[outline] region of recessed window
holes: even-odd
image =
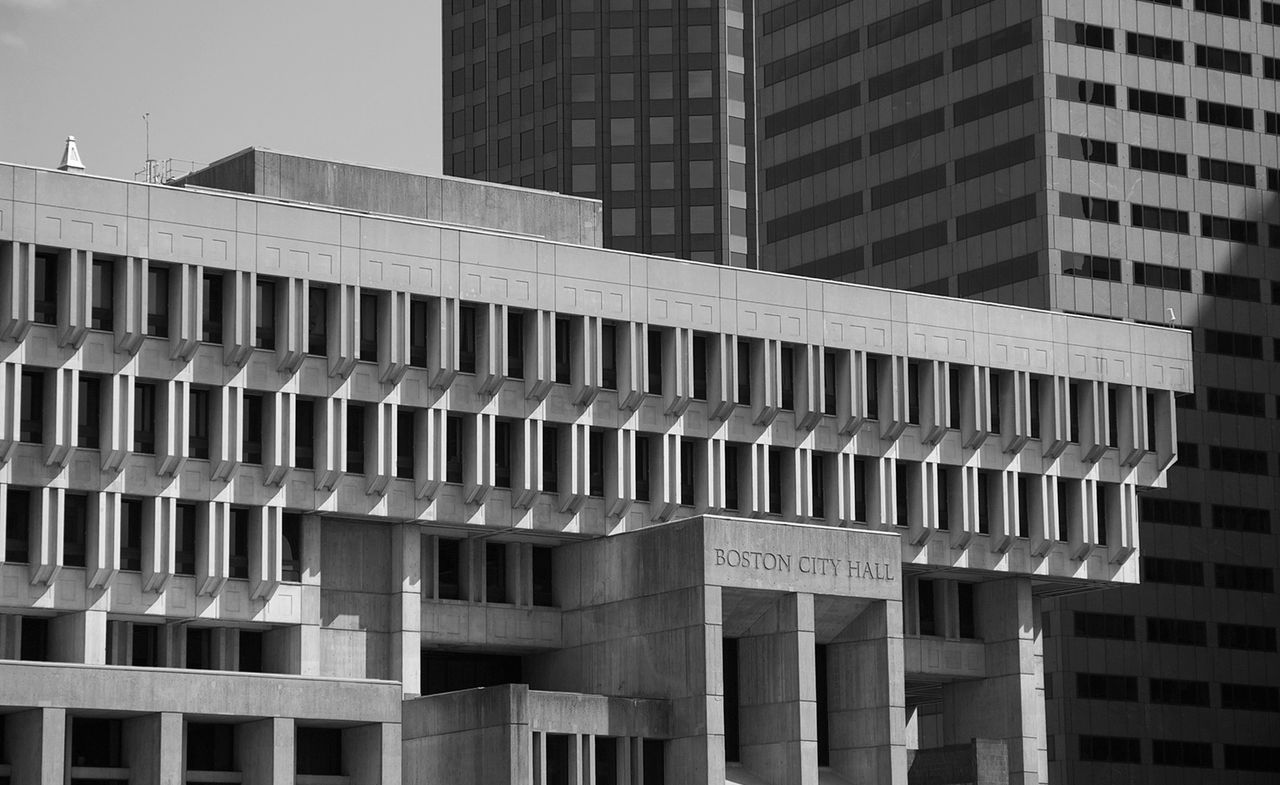
[[[91,329],[109,331],[113,329],[113,305],[115,297],[113,284],[114,276],[114,260],[95,258],[92,264],[90,324]]]
[[[271,280],[259,279],[256,284],[257,304],[257,321],[255,337],[255,344],[259,348],[273,351],[276,347],[276,283]]]
[[[147,275],[147,334],[156,337],[169,337],[169,268],[159,265],[149,264]]]
[[[202,315],[201,340],[210,343],[223,343],[223,310],[224,306],[223,293],[223,276],[219,273],[205,273],[201,283]]]

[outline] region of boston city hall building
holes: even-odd
[[[1045,782],[1041,598],[1138,580],[1137,494],[1163,482],[1175,455],[1174,396],[1192,390],[1191,344],[1184,331],[603,250],[598,201],[449,178],[420,176],[248,149],[168,186],[12,165],[0,170],[0,783],[402,783],[585,785]]]

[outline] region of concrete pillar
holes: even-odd
[[[11,766],[10,782],[14,785],[63,785],[66,780],[65,759],[66,730],[67,720],[65,708],[38,708],[5,716],[5,734],[6,754]]]
[[[391,658],[389,678],[401,681],[404,695],[421,694],[421,650],[422,550],[420,540],[420,526],[416,523],[398,525],[391,535],[391,563],[395,569],[392,599],[392,630],[390,652]]]
[[[742,763],[765,781],[776,783],[817,783],[817,743],[814,620],[814,599],[812,594],[788,594],[783,597],[739,639],[739,714]]]
[[[852,782],[870,782],[907,785],[907,771],[901,601],[881,601],[873,602],[827,646],[830,763],[833,769]]]
[[[350,785],[399,785],[401,778],[400,754],[401,750],[401,727],[397,724],[384,723],[359,726],[342,730],[342,755]]]
[[[1047,767],[1043,683],[1043,650],[1039,618],[1039,601],[1031,595],[1031,582],[1023,577],[981,583],[976,587],[977,627],[979,636],[985,643],[986,679],[943,685],[943,744],[968,744],[974,738],[1002,740],[1008,745],[1010,781],[1030,785],[1041,782]]]
[[[123,724],[123,745],[124,761],[130,772],[130,782],[136,785],[182,785],[184,777],[183,720],[181,713],[167,713],[150,714],[125,720]]]
[[[242,773],[244,782],[275,785],[295,782],[295,730],[293,720],[288,718],[269,718],[259,721],[237,725],[235,731],[237,767]]]
[[[107,632],[107,615],[105,611],[89,611],[61,614],[50,620],[50,655],[54,661],[102,665],[106,663]]]

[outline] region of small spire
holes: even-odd
[[[85,168],[82,163],[78,151],[76,141],[74,136],[68,136],[61,162],[58,168],[61,171],[83,172]]]

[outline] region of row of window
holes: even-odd
[[[1169,62],[1184,63],[1184,41],[1129,31],[1124,31],[1125,51],[1130,54]],[[1056,23],[1055,35],[1057,42],[1115,51],[1116,30],[1112,28],[1058,19]],[[1253,75],[1253,56],[1247,52],[1199,44],[1194,44],[1195,66],[1244,75]],[[1275,59],[1263,56],[1263,75],[1267,78],[1276,78]]]
[[[1151,764],[1165,766],[1208,768],[1215,768],[1213,744],[1205,742],[1151,739],[1151,756],[1144,760],[1141,741],[1136,738],[1089,735],[1080,735],[1078,752],[1080,761],[1110,763]],[[1270,747],[1228,744],[1222,744],[1222,768],[1229,770],[1255,772],[1280,772],[1280,747]]]
[[[1139,698],[1139,677],[1104,673],[1076,673],[1076,697],[1080,698],[1124,702],[1137,702]],[[1163,678],[1148,678],[1148,701],[1155,704],[1202,707],[1210,707],[1211,686],[1209,682]],[[1272,686],[1232,683],[1220,683],[1219,690],[1219,708],[1271,712],[1280,712],[1280,688]]]
[[[1066,193],[1060,193],[1060,214],[1065,217],[1119,224],[1121,203],[1117,200]],[[1191,216],[1187,211],[1140,204],[1130,204],[1130,224],[1135,227],[1190,235]],[[1254,245],[1260,244],[1259,222],[1204,214],[1200,218],[1200,234],[1204,237]],[[1163,278],[1163,269],[1176,270],[1155,265],[1151,266],[1153,282],[1149,285],[1190,291],[1189,271],[1183,279],[1184,272],[1169,273],[1174,277],[1167,280]],[[1274,242],[1280,242],[1279,235],[1269,238]]]
[[[1266,534],[1271,534],[1271,511],[1267,509],[1232,505],[1212,504],[1211,509],[1211,527],[1216,530]],[[1142,521],[1146,522],[1195,527],[1201,527],[1201,505],[1197,502],[1155,497],[1144,495],[1140,500]]]
[[[1118,165],[1118,143],[1059,133],[1058,138],[1058,155],[1067,159]],[[1129,167],[1135,169],[1181,176],[1188,176],[1188,154],[1134,145],[1129,145]],[[1221,159],[1198,157],[1198,177],[1203,180],[1253,187],[1258,185],[1257,165]],[[1280,190],[1280,169],[1264,166],[1264,181],[1267,190]]]
[[[1175,585],[1205,586],[1205,563],[1200,561],[1148,556],[1142,556],[1142,581]],[[1274,574],[1272,568],[1213,563],[1214,585],[1218,588],[1269,593],[1274,592]]]
[[[1132,615],[1111,613],[1076,611],[1074,615],[1074,633],[1077,637],[1132,641],[1136,641],[1136,617]],[[1224,623],[1217,623],[1216,645],[1220,648],[1246,651],[1277,652],[1277,629],[1271,626]],[[1205,622],[1179,619],[1151,617],[1146,619],[1146,641],[1151,642],[1198,646],[1208,646],[1208,627]]]
[[[7,517],[3,524],[5,562],[26,564],[32,561],[32,526],[37,523],[35,497],[37,490],[8,485],[3,491],[7,497]],[[88,553],[88,531],[90,523],[90,496],[67,491],[63,502],[62,567],[85,567]],[[201,525],[198,505],[179,502],[176,506],[172,545],[176,575],[196,576],[198,563],[198,530]],[[119,543],[120,570],[139,572],[143,569],[144,500],[126,496],[121,501]],[[230,514],[229,578],[249,579],[250,510],[232,506]],[[282,517],[282,580],[293,582],[301,581],[301,515],[286,512]]]

